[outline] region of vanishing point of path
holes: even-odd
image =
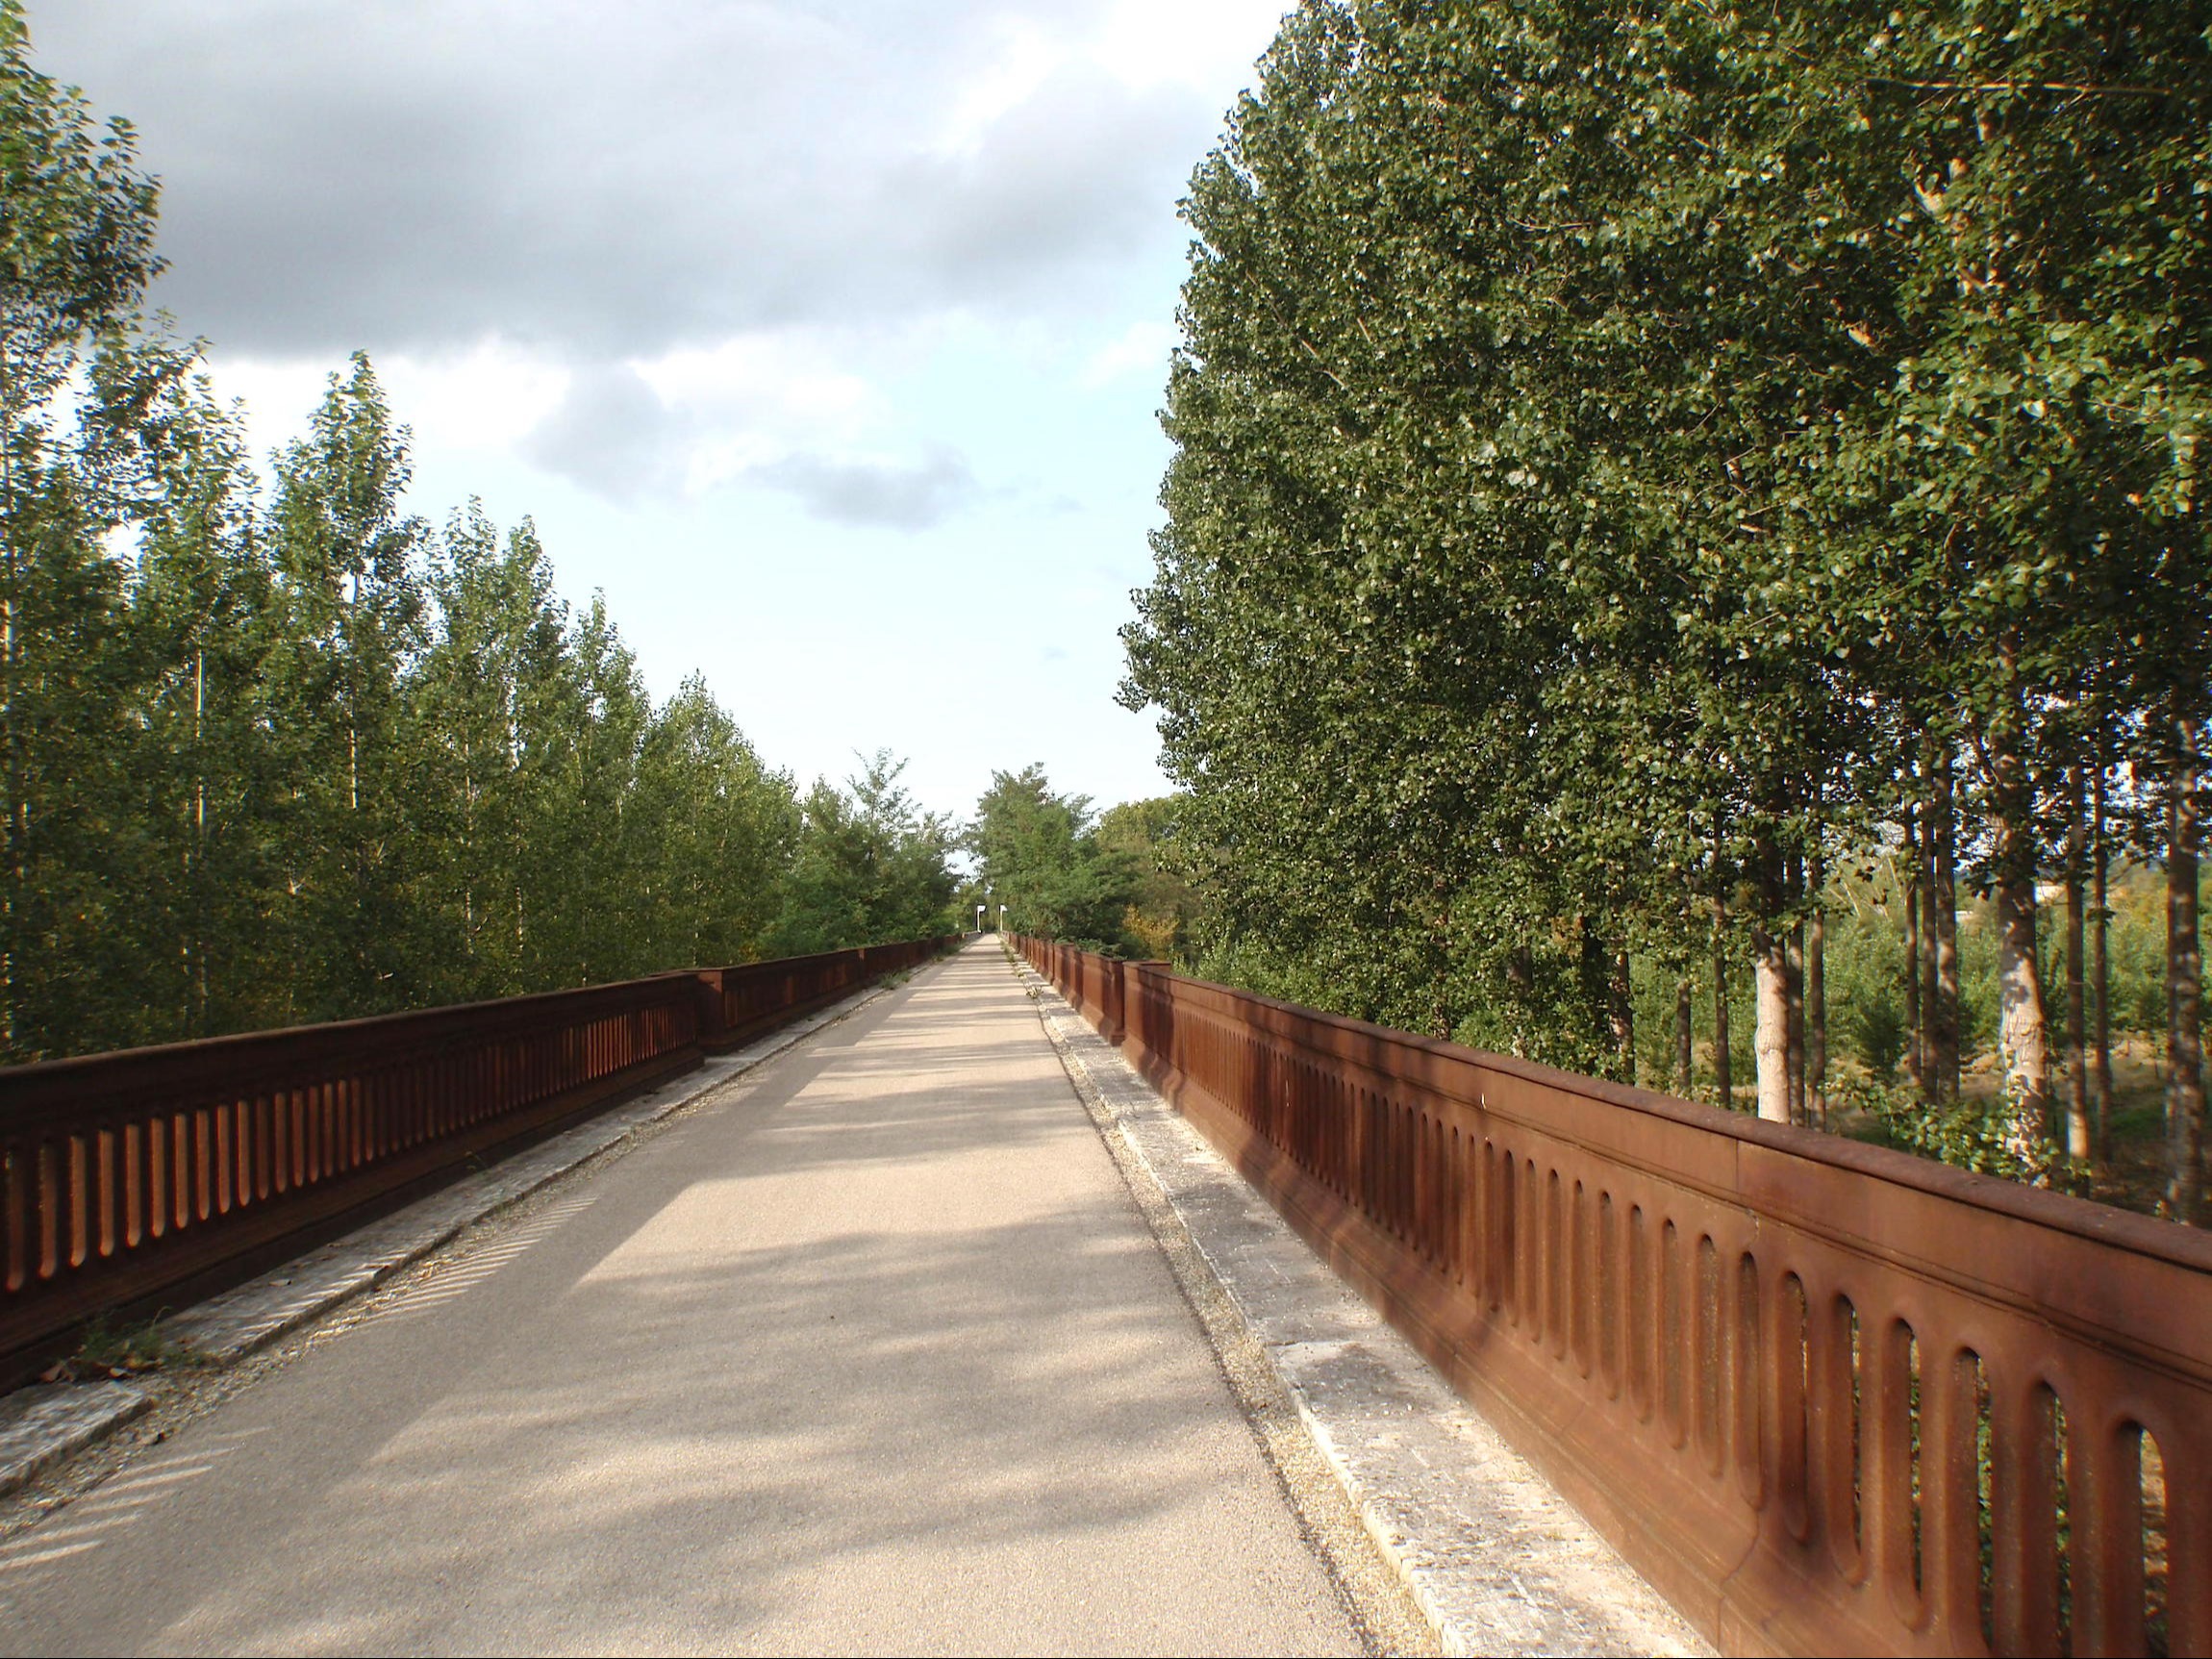
[[[567,1184],[511,1225],[134,1458],[109,1482],[0,1548],[0,1648],[20,1651],[1357,1651],[1360,1639],[996,943],[981,942],[693,1108],[634,1150]]]

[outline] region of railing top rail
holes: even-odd
[[[716,971],[726,973],[792,969],[840,961],[848,958],[853,954],[851,950],[836,950],[792,957],[764,959],[688,971]],[[890,942],[855,948],[884,952],[943,946],[963,936],[945,935],[919,940]]]
[[[296,1063],[390,1040],[439,1039],[460,1029],[488,1034],[532,1023],[554,1009],[576,1015],[597,1010],[613,1013],[689,999],[695,971],[677,970],[633,980],[257,1031],[49,1060],[0,1068],[0,1114],[64,1093],[75,1093],[93,1080],[125,1088],[137,1076],[196,1077],[230,1066]]]
[[[281,1073],[336,1063],[356,1064],[364,1051],[392,1062],[463,1038],[487,1041],[539,1027],[550,1016],[582,1020],[656,1006],[687,1007],[695,999],[702,976],[770,974],[804,970],[852,956],[852,952],[828,952],[718,968],[681,968],[621,981],[248,1032],[0,1067],[0,1130],[30,1129],[56,1112],[81,1111],[95,1096],[102,1106],[129,1107],[151,1092],[191,1096],[211,1091],[249,1093]]]
[[[1473,1101],[1481,1094],[1480,1081],[1450,1075],[1465,1068],[1509,1076],[1547,1089],[1657,1118],[1807,1161],[2200,1271],[2212,1271],[2212,1233],[1806,1128],[1775,1123],[1644,1089],[1565,1071],[1542,1064],[1297,1005],[1188,975],[1154,963],[1128,963],[1127,968],[1178,981],[1178,995],[1207,991],[1238,1004],[1239,1018],[1248,1019],[1254,1008],[1274,1016],[1273,1033],[1329,1058],[1353,1063],[1374,1073]],[[1411,1069],[1391,1060],[1411,1053],[1424,1057],[1436,1067]],[[1343,1039],[1326,1044],[1310,1040],[1315,1027]],[[1491,1099],[1488,1109],[1514,1118],[1510,1105]]]
[[[762,959],[751,962],[728,965],[709,970],[726,973],[740,973],[777,970],[789,971],[835,962],[847,958],[852,953],[845,951],[815,953],[799,957]],[[887,945],[860,947],[871,950],[885,950],[892,947]]]

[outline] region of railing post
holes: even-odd
[[[694,972],[694,1003],[696,1010],[696,1041],[703,1045],[712,1045],[726,1028],[725,1010],[724,972],[720,969],[699,969]]]
[[[1150,1051],[1156,1037],[1148,1017],[1147,993],[1150,988],[1148,970],[1164,973],[1171,970],[1171,965],[1163,960],[1148,959],[1127,963],[1124,969],[1123,1046],[1133,1046],[1139,1055]],[[1134,986],[1134,1008],[1130,1005],[1128,988],[1132,982]]]
[[[1101,989],[1102,1018],[1100,1034],[1109,1043],[1119,1047],[1125,1033],[1124,1010],[1125,1006],[1125,963],[1119,959],[1109,959],[1105,965],[1105,981]]]

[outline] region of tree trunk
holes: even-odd
[[[2202,1207],[2205,1093],[2202,1071],[2199,912],[2199,815],[2196,721],[2182,717],[2173,719],[2175,752],[2168,784],[2167,910],[2167,970],[2170,1015],[2166,1105],[2169,1167],[2164,1209],[2173,1219],[2195,1224]]]
[[[14,422],[14,399],[0,395],[0,744],[5,750],[4,790],[6,855],[0,889],[0,1053],[18,1060],[20,962],[16,953],[24,917],[25,885],[21,713],[17,707],[18,616],[19,594],[13,448],[4,438]]]
[[[1673,1031],[1674,1086],[1677,1095],[1685,1099],[1691,1098],[1694,1086],[1694,981],[1686,971],[1677,978]]]
[[[1758,1116],[1767,1121],[1790,1122],[1788,948],[1784,937],[1756,922],[1751,929],[1755,1004],[1756,1095]]]
[[[2108,877],[2109,857],[2105,827],[2105,775],[2101,753],[2094,769],[2092,791],[2092,983],[2095,1004],[2095,1036],[2093,1086],[2096,1157],[2109,1160],[2113,1089],[2111,1070]]]
[[[1806,1057],[1804,986],[1804,930],[1801,917],[1794,917],[1784,935],[1785,993],[1787,1000],[1786,1061],[1788,1119],[1800,1125],[1806,1121]],[[1785,863],[1785,889],[1793,902],[1802,893],[1802,868],[1801,860],[1793,853]]]
[[[1906,1060],[1908,1077],[1916,1095],[1926,1094],[1928,1074],[1923,975],[1932,976],[1932,954],[1923,944],[1923,915],[1929,888],[1921,807],[1915,802],[1906,812],[1906,832],[1909,874],[1904,881],[1902,893],[1906,937],[1904,991],[1907,1032]]]
[[[1598,1055],[1611,1043],[1612,1060],[1595,1060],[1593,1068],[1617,1073],[1620,1049],[1617,1012],[1614,1001],[1611,954],[1605,947],[1587,915],[1574,917],[1574,928],[1579,942],[1577,974],[1584,1014],[1583,1027]]]
[[[1824,884],[1824,859],[1817,850],[1810,860],[1809,885],[1813,903],[1808,924],[1805,980],[1809,1122],[1816,1121],[1824,1130],[1827,1124],[1827,1039],[1824,972],[1825,917],[1821,899]]]
[[[2077,763],[2070,774],[2069,815],[2066,842],[2066,991],[2067,1144],[2069,1160],[2077,1167],[2088,1165],[2094,1152],[2086,1049],[2085,920],[2084,912],[2084,792],[2081,768]]]
[[[1936,770],[1936,819],[1933,826],[1931,895],[1934,924],[1927,933],[1933,947],[1933,993],[1926,1015],[1933,1036],[1932,1068],[1938,1099],[1955,1102],[1959,1094],[1960,1052],[1960,993],[1956,928],[1955,835],[1956,825],[1950,752],[1948,743],[1942,747]]]
[[[1791,972],[1788,915],[1787,866],[1782,850],[1762,839],[1755,846],[1747,875],[1755,912],[1750,920],[1754,991],[1755,1099],[1758,1118],[1766,1121],[1791,1122]]]
[[[2037,959],[2036,846],[2032,792],[2015,731],[2003,724],[1985,738],[1998,939],[1999,1044],[2005,1081],[2006,1147],[2029,1168],[2041,1166],[2051,1120],[2050,1062],[2047,1020]]]
[[[1623,946],[1614,954],[1608,987],[1609,1013],[1619,1067],[1623,1080],[1631,1085],[1638,1083],[1634,1030],[1632,971],[1629,951]]]
[[[1714,901],[1713,975],[1715,1005],[1714,1037],[1714,1066],[1716,1081],[1716,1101],[1724,1110],[1733,1110],[1732,1056],[1729,1024],[1729,998],[1726,956],[1727,917],[1725,900],[1717,896]]]

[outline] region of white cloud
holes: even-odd
[[[492,339],[464,351],[442,355],[387,354],[376,359],[375,368],[397,417],[410,429],[416,444],[457,453],[503,453],[517,447],[564,403],[574,373],[547,358]],[[217,397],[245,405],[247,438],[257,460],[303,434],[334,372],[343,372],[344,364],[331,359],[271,359],[216,352],[208,366]]]
[[[1295,7],[1291,0],[1117,0],[1108,8],[1088,49],[1091,59],[1133,88],[1147,88],[1169,80],[1209,94],[1232,93],[1248,81],[1252,63],[1271,40],[1284,15]]]
[[[1133,374],[1144,374],[1164,383],[1169,353],[1181,336],[1173,325],[1144,318],[1131,324],[1119,337],[1093,352],[1078,373],[1077,384],[1086,390],[1095,390]]]
[[[459,449],[504,449],[514,446],[543,420],[565,395],[570,376],[556,362],[499,340],[487,340],[456,355],[430,357],[401,355],[377,362],[377,369],[397,408],[411,413],[417,440]]]
[[[888,401],[871,382],[840,360],[855,343],[816,330],[746,334],[707,346],[685,347],[636,364],[639,372],[667,405],[704,418],[769,427],[797,442],[850,441],[888,414]]]
[[[866,351],[865,338],[809,328],[743,335],[710,346],[684,347],[634,365],[641,379],[652,389],[670,417],[669,443],[677,453],[682,488],[691,496],[748,476],[793,454],[847,453],[879,438],[895,425],[890,398],[866,375],[849,366],[846,357]]]
[[[628,364],[591,365],[570,373],[563,397],[522,443],[523,453],[536,464],[565,475],[614,500],[633,499],[684,482],[684,427],[643,377]]]
[[[617,500],[666,490],[692,496],[777,465],[928,469],[929,434],[901,428],[885,365],[917,358],[954,320],[1003,340],[1036,331],[1083,363],[1082,387],[1160,370],[1168,331],[1126,311],[1181,246],[1171,204],[1281,13],[1281,0],[641,0],[618,9],[567,0],[388,0],[364,9],[252,0],[135,0],[130,29],[115,29],[113,0],[43,0],[32,18],[38,60],[139,127],[144,162],[164,178],[163,248],[172,267],[156,298],[214,341],[221,389],[246,398],[263,447],[294,434],[346,351],[367,347],[421,445],[519,456]]]
[[[943,155],[960,156],[974,154],[990,128],[1008,113],[1028,102],[1069,56],[1065,46],[1052,40],[1031,21],[1017,17],[1002,17],[990,32],[998,37],[996,48],[980,71],[968,78],[953,99],[943,129],[929,147]]]
[[[935,527],[971,502],[979,492],[979,485],[964,458],[942,449],[917,464],[878,458],[839,458],[796,454],[756,468],[752,476],[767,486],[792,493],[815,517],[848,526],[917,531]]]
[[[395,0],[366,9],[267,4],[267,0],[137,0],[129,29],[114,28],[113,0],[51,0],[35,19],[38,60],[139,125],[144,162],[164,178],[163,302],[223,347],[256,355],[451,350],[492,337],[569,355],[637,358],[792,323],[911,317],[963,306],[1080,312],[1169,230],[1158,214],[1213,131],[1219,103],[1186,85],[1111,73],[1084,46],[1096,16],[1069,0],[943,0],[937,5],[639,0],[620,8],[499,0]]]

